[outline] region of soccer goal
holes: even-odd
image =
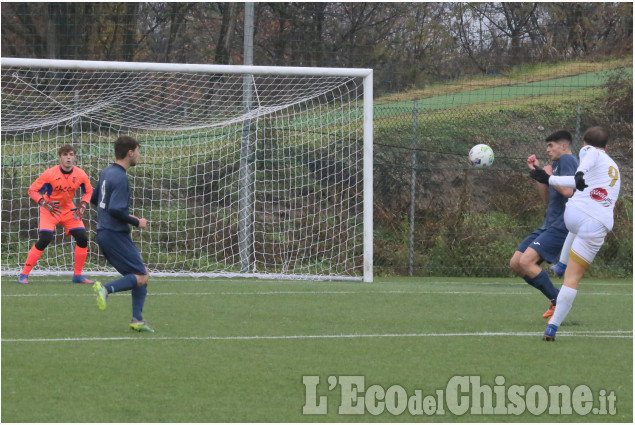
[[[120,135],[134,136],[141,144],[141,162],[128,171],[132,189],[131,213],[148,219],[148,229],[133,230],[133,237],[153,275],[234,276],[272,278],[372,281],[372,136],[372,69],[360,69],[240,66],[76,61],[2,58],[2,106],[1,125],[2,161],[2,211],[1,270],[3,275],[19,275],[29,249],[37,239],[39,209],[27,194],[28,187],[46,169],[58,163],[57,148],[70,143],[77,149],[76,165],[86,170],[94,186],[102,169],[114,161],[113,141]],[[54,241],[47,247],[32,274],[72,274],[73,242],[59,226]],[[115,273],[103,259],[95,241],[96,213],[93,206],[85,217],[90,240],[85,275]]]

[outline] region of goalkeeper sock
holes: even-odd
[[[74,275],[78,276],[82,274],[83,269],[87,256],[87,247],[82,248],[76,245],[75,249],[75,253],[74,260],[75,258],[74,271]]]
[[[132,300],[132,316],[136,319],[141,321],[143,320],[142,313],[147,292],[147,285],[142,286],[138,286],[131,290]]]
[[[29,275],[31,271],[38,261],[41,256],[43,252],[39,250],[33,245],[28,254],[27,259],[23,268],[21,274]]]
[[[553,284],[549,278],[548,274],[542,269],[539,274],[533,278],[526,276],[523,278],[527,283],[541,291],[555,306],[558,295],[558,290]]]
[[[563,285],[558,295],[558,301],[553,315],[549,323],[559,327],[568,314],[572,306],[574,300],[577,294],[577,290]]]
[[[117,280],[111,282],[103,286],[107,289],[108,293],[112,293],[130,290],[134,289],[137,285],[137,280],[135,274],[129,274]]]

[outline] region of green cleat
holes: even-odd
[[[103,311],[106,310],[106,303],[108,295],[107,296],[107,291],[99,281],[98,281],[93,284],[93,289],[95,293],[97,296],[97,304],[99,309]]]
[[[139,332],[154,332],[154,330],[148,326],[146,321],[141,321],[134,319],[132,319],[129,326],[132,330]]]

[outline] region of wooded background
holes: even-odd
[[[632,3],[414,3],[262,2],[255,5],[254,65],[286,66],[361,67],[375,69],[376,94],[483,73],[501,73],[517,65],[589,58],[599,59],[605,57],[628,54],[632,51]],[[164,3],[107,2],[101,3],[34,3],[2,2],[2,57],[221,64],[241,64],[243,60],[244,3]]]

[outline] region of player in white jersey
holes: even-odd
[[[552,266],[551,269],[557,276],[562,277],[569,261],[570,251],[571,246],[575,237],[575,234],[570,233],[564,243],[559,261],[556,265]],[[594,213],[607,220],[613,220],[612,207],[609,211],[606,207],[599,207],[598,205],[604,202],[604,192],[600,190],[595,193],[591,192],[590,195],[593,199],[594,195],[598,202],[594,206],[596,207]],[[584,156],[589,152],[593,150],[593,155],[599,156],[599,160],[612,161],[606,154],[604,150],[599,150],[589,145],[580,150],[580,156]],[[606,202],[616,202],[619,191],[619,184],[615,184],[611,187],[609,184],[609,191],[607,191],[607,198]],[[617,166],[613,163],[607,165],[608,169],[618,177],[619,172]],[[597,187],[591,180],[591,175],[585,178],[589,187]],[[582,196],[577,199],[579,203],[587,196]],[[608,192],[614,192],[612,195]]]
[[[583,136],[584,146],[579,152],[580,161],[575,176],[554,176],[542,175],[540,178],[552,185],[575,187],[576,191],[567,203],[564,215],[565,224],[574,238],[571,245],[569,263],[565,271],[563,285],[558,295],[555,311],[544,333],[543,340],[553,341],[558,328],[569,312],[576,295],[579,283],[584,273],[594,259],[602,245],[607,234],[613,227],[614,221],[613,214],[620,190],[621,180],[619,169],[616,164],[605,152],[608,136],[605,130],[600,127],[590,127]]]

